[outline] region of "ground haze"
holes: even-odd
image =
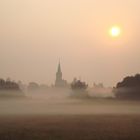
[[[0,103],[0,126],[2,126],[0,129],[0,140],[46,140],[44,139],[51,140],[140,140],[140,135],[139,131],[140,127],[140,101],[119,100],[112,98],[109,99],[105,98],[93,98],[83,99],[71,97],[71,90],[64,91],[56,92],[56,91],[45,93],[31,92],[33,93],[25,93],[26,96],[23,98],[1,98]]]

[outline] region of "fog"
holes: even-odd
[[[56,69],[59,57],[61,59],[64,76],[64,78],[70,82],[72,81],[73,77],[80,77],[91,85],[94,82],[102,82],[108,86],[114,86],[122,77],[136,73],[140,70],[140,48],[139,50],[140,43],[139,39],[140,31],[139,26],[140,22],[139,11],[140,0],[105,0],[107,1],[99,0],[98,1],[92,0],[32,0],[0,0],[0,55],[1,77],[5,78],[9,77],[16,80],[16,81],[21,80],[26,83],[33,81],[41,83],[45,83],[50,85],[54,82]],[[122,30],[122,34],[121,37],[115,40],[108,35],[109,28],[115,24],[119,24]]]
[[[69,114],[76,115],[83,115],[102,114],[140,114],[140,103],[137,101],[123,101],[114,99],[100,98],[93,98],[85,99],[75,98],[71,97],[71,90],[57,91],[58,90],[44,93],[38,92],[26,93],[26,97],[24,98],[18,98],[0,99],[0,115],[71,115]]]

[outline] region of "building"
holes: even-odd
[[[56,74],[55,87],[66,87],[67,85],[67,81],[62,79],[62,74],[60,62],[59,61],[58,68]]]

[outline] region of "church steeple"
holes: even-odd
[[[62,82],[62,75],[60,62],[59,60],[58,69],[57,67],[56,77],[55,86],[59,86]]]
[[[58,87],[62,87],[66,86],[67,83],[65,79],[64,81],[62,78],[62,74],[60,61],[59,61],[57,70],[56,75],[55,86]]]
[[[58,66],[58,71],[56,72],[61,73],[62,73],[61,70],[60,60]]]

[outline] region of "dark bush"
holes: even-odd
[[[140,99],[140,74],[136,74],[135,76],[129,76],[124,78],[122,82],[119,82],[116,86],[116,88],[114,88],[114,91],[117,98],[123,98],[136,99]]]

